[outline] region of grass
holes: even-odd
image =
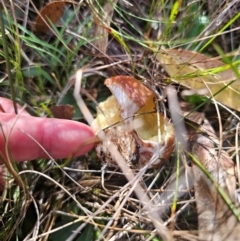
[[[95,118],[97,105],[91,99],[98,103],[106,99],[111,94],[103,84],[104,78],[116,75],[130,75],[147,82],[148,86],[157,91],[159,99],[165,98],[165,91],[169,77],[156,59],[156,53],[165,48],[180,48],[200,52],[213,57],[219,55],[226,64],[223,68],[230,68],[238,75],[238,49],[239,2],[216,1],[209,7],[210,1],[144,1],[140,4],[123,1],[108,1],[109,6],[104,5],[108,2],[95,0],[94,3],[68,4],[64,7],[64,14],[58,23],[49,23],[53,31],[39,35],[33,30],[37,13],[36,8],[39,12],[48,1],[28,1],[25,6],[21,1],[16,0],[11,3],[3,1],[3,16],[6,39],[0,38],[1,96],[14,99],[19,105],[27,104],[27,109],[32,115],[51,117],[51,107],[57,104],[73,104],[75,111],[74,120],[86,122],[73,96],[73,87],[67,88],[72,75],[79,69],[92,67],[93,71],[82,79],[82,87],[89,95],[82,98]],[[193,188],[189,190],[180,198],[175,191],[171,211],[164,211],[163,222],[156,222],[149,209],[144,206],[144,201],[134,189],[135,185],[144,191],[143,198],[152,199],[153,214],[158,213],[154,210],[159,207],[159,192],[168,195],[167,184],[173,180],[172,189],[177,190],[181,180],[180,174],[184,163],[189,161],[189,157],[184,150],[178,149],[161,169],[151,170],[132,170],[133,180],[127,180],[127,174],[117,169],[108,168],[104,176],[104,189],[101,182],[102,165],[94,150],[83,157],[76,158],[69,164],[68,160],[47,161],[41,159],[26,163],[12,164],[28,191],[25,194],[9,173],[9,185],[2,194],[0,201],[1,226],[0,240],[34,240],[34,236],[41,240],[59,241],[67,240],[163,240],[166,233],[177,240],[197,240],[198,218]],[[214,103],[199,99],[196,110],[204,112],[220,139],[220,146],[230,154],[238,167],[238,132],[239,114],[237,110],[220,107],[218,114]],[[159,102],[160,109],[170,118],[169,104],[165,102]],[[232,206],[231,202],[222,189],[217,187],[221,194],[229,205],[237,213],[237,208]],[[182,102],[180,92],[185,88],[175,83],[178,93],[178,101]],[[106,11],[113,12],[112,18],[103,17]],[[214,68],[210,72],[215,74],[224,69]],[[206,70],[200,70],[201,78],[208,74]],[[193,77],[190,72],[181,78]],[[233,54],[229,59],[228,53]],[[93,13],[97,14],[93,20]],[[173,178],[175,171],[177,178]]]

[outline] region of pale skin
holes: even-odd
[[[8,140],[7,145],[9,148],[14,161],[19,162],[33,160],[38,158],[42,158],[51,159],[49,158],[60,159],[75,156],[80,156],[86,153],[92,149],[94,145],[94,137],[95,135],[92,129],[88,126],[82,123],[75,121],[51,118],[37,117],[32,116],[20,106],[18,106],[18,115],[15,114],[12,102],[8,99],[0,97],[1,110],[0,111],[0,152],[7,158],[6,149],[6,139]],[[0,184],[4,182],[1,174],[3,171],[3,166],[0,165]],[[0,164],[3,162],[0,159]]]

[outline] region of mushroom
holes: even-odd
[[[130,76],[115,76],[105,80],[105,85],[109,88],[113,95],[111,96],[105,101],[99,104],[97,111],[97,116],[92,125],[93,129],[97,132],[104,131],[105,134],[109,139],[117,148],[128,164],[133,167],[141,167],[149,163],[149,168],[154,168],[160,166],[162,166],[171,154],[174,148],[174,132],[173,127],[167,118],[160,114],[160,122],[161,136],[159,141],[158,133],[157,116],[154,99],[154,93],[139,81]],[[97,153],[103,162],[114,164],[116,163],[111,156],[107,146],[103,142],[99,142],[96,146]],[[159,156],[157,159],[150,163],[152,156],[159,150]]]
[[[133,116],[139,109],[145,105],[149,97],[153,97],[153,93],[146,87],[140,82],[138,81],[134,78],[130,76],[117,76],[107,79],[106,78],[105,84],[110,90],[115,97],[118,104],[120,108],[121,112],[120,114],[123,119],[125,119],[129,117],[133,117]]]

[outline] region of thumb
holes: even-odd
[[[15,161],[21,162],[19,161],[31,160],[39,158],[48,158],[47,153],[54,158],[59,159],[68,157],[72,155],[75,156],[80,156],[91,150],[94,145],[92,139],[93,141],[95,135],[92,129],[88,126],[82,123],[69,120],[65,120],[52,118],[46,118],[34,117],[26,115],[19,115],[4,113],[0,113],[0,121],[1,125],[0,136],[0,150],[5,156],[6,154],[5,146],[7,145]]]

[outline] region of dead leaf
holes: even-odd
[[[235,202],[235,193],[236,181],[234,173],[234,164],[229,155],[225,152],[221,150],[220,159],[215,148],[216,143],[210,137],[211,135],[214,139],[214,130],[206,120],[205,123],[201,126],[201,130],[208,134],[197,134],[192,147],[192,153],[201,164],[205,167],[207,171],[212,177],[214,181],[212,182],[202,170],[197,165],[193,165],[195,193],[195,196],[197,205],[199,229],[199,236],[200,240],[213,241],[234,240],[238,240],[239,232],[240,225],[236,217],[231,209],[233,207],[225,201],[217,188],[218,185],[233,203]]]
[[[110,26],[112,19],[112,18],[114,11],[114,5],[119,1],[117,0],[113,0],[110,2],[106,2],[106,3],[101,10],[101,13],[95,11],[96,7],[93,5],[92,4],[91,8],[93,12],[95,25],[95,30],[94,37],[96,38],[93,42],[93,43],[99,51],[105,54],[107,49],[108,43],[108,29]]]
[[[237,77],[232,69],[227,69],[217,73],[209,73],[216,68],[223,69],[227,66],[223,62],[209,57],[205,55],[185,50],[169,49],[163,51],[157,55],[157,58],[161,63],[166,72],[168,73],[172,80],[185,86],[197,91],[201,89],[206,89],[206,85],[211,90],[212,94],[208,92],[207,96],[211,97],[213,93],[215,99],[225,105],[236,110],[240,111],[240,81]],[[225,87],[227,87],[221,91],[220,90]]]
[[[51,2],[46,5],[40,10],[40,14],[37,16],[35,24],[35,30],[36,34],[40,35],[41,34],[45,34],[50,31],[49,24],[51,27],[51,24],[55,24],[59,21],[62,16],[64,12],[64,6],[68,3],[65,1],[53,1],[55,2]]]
[[[67,119],[71,120],[73,118],[75,111],[74,107],[71,105],[70,105],[66,104],[68,105],[63,105],[53,106],[51,109],[51,111],[55,118],[63,119]]]

